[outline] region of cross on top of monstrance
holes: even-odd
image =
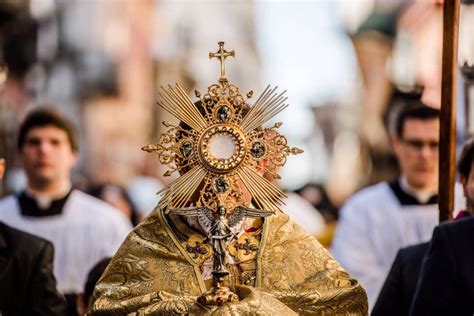
[[[218,42],[219,48],[219,50],[215,53],[210,52],[209,55],[209,59],[216,58],[220,59],[221,71],[221,76],[219,80],[220,81],[227,81],[227,79],[225,75],[225,59],[230,56],[235,57],[235,51],[233,50],[229,52],[224,49],[224,42],[220,41],[222,42]]]

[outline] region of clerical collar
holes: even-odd
[[[69,188],[69,190],[63,195],[55,199],[46,198],[35,194],[28,190],[23,191],[18,197],[22,215],[27,216],[39,217],[48,216],[58,215],[62,213],[64,207],[73,189]]]
[[[400,178],[388,184],[391,189],[398,199],[401,205],[420,205],[437,204],[438,200],[438,195],[434,192],[424,192],[416,191],[411,188],[406,181],[405,177],[400,177]]]

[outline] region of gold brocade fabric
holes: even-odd
[[[290,315],[295,312],[301,315],[367,315],[367,298],[364,290],[356,280],[352,279],[316,240],[282,213],[275,214],[265,219],[256,262],[257,266],[255,288],[237,285],[236,290],[242,300],[236,303],[224,305],[220,307],[204,307],[195,303],[197,297],[206,291],[199,264],[190,256],[172,230],[161,210],[157,209],[129,235],[113,258],[96,287],[94,293],[94,302],[88,314],[93,315],[173,315],[196,314],[219,315],[253,314],[262,315]]]

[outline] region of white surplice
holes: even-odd
[[[54,246],[54,274],[57,280],[58,290],[63,293],[82,293],[87,276],[91,268],[103,257],[112,257],[132,228],[130,221],[122,214],[104,202],[79,191],[73,190],[67,200],[61,213],[56,215],[36,217],[22,215],[17,197],[9,196],[0,201],[0,220],[11,226],[46,239],[52,242]]]
[[[438,225],[438,204],[416,205],[402,205],[386,181],[375,185],[362,190],[349,199],[341,210],[339,222],[332,246],[332,253],[336,260],[347,270],[350,275],[358,280],[367,292],[370,311],[373,307],[397,253],[400,248],[430,240],[434,227]],[[461,186],[457,186],[455,192],[455,214],[461,210],[465,204]]]

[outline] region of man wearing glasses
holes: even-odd
[[[382,182],[360,191],[347,201],[341,212],[340,220],[333,244],[333,255],[349,273],[359,280],[368,293],[369,309],[372,309],[398,250],[403,247],[428,241],[434,228],[438,223],[437,190],[438,186],[439,136],[440,127],[439,110],[419,104],[408,106],[401,111],[396,122],[396,132],[391,138],[392,147],[398,161],[401,173],[397,180],[390,182]],[[462,204],[462,190],[456,192],[456,208]]]

